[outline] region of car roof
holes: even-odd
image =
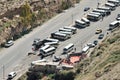
[[[101,34],[99,35],[103,35],[105,34]]]
[[[17,72],[10,72],[9,75],[16,73]]]
[[[10,40],[6,43],[10,43],[14,41]]]

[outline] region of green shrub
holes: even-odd
[[[55,75],[55,80],[74,80],[76,74],[74,72],[70,71],[63,71]]]
[[[116,38],[112,38],[114,39],[108,39],[107,41],[111,44],[115,42],[116,40]]]

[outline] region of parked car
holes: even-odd
[[[93,43],[93,44],[97,45],[98,44],[98,40],[94,40]]]
[[[87,43],[87,47],[88,45],[91,49],[91,47],[95,47],[95,44],[91,43]]]
[[[118,14],[116,18],[116,20],[120,20],[120,14]]]
[[[120,17],[120,14],[118,14],[117,17]]]
[[[116,20],[120,20],[120,17],[117,17]]]
[[[10,40],[5,43],[5,47],[9,47],[13,45],[14,44],[13,40]]]
[[[102,32],[102,29],[97,29],[95,33],[96,34],[98,34]]]
[[[85,6],[84,11],[88,11],[90,8],[91,7],[86,7]]]
[[[104,35],[105,34],[100,34],[98,38],[99,39],[103,39]]]
[[[53,62],[57,62],[61,60],[62,59],[58,56],[54,56],[53,58]]]
[[[40,42],[40,39],[39,38],[35,38],[32,45],[35,45]]]
[[[8,79],[12,79],[18,74],[15,72],[10,72],[8,75]]]

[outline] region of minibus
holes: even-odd
[[[113,3],[115,6],[119,6],[120,4],[120,2],[117,0],[108,0],[109,3]]]
[[[115,28],[120,26],[120,22],[118,21],[113,21],[113,22],[109,24],[109,30],[111,30]]]
[[[116,6],[114,4],[110,3],[105,3],[106,8],[107,7],[111,7],[110,8],[112,11],[116,9]]]
[[[87,19],[89,19],[91,21],[97,21],[101,19],[101,15],[99,15],[90,13],[88,14],[87,15]]]
[[[53,38],[61,40],[65,40],[69,38],[70,37],[66,34],[65,34],[58,32],[53,32],[55,33],[51,33],[51,38]]]
[[[103,18],[106,14],[105,10],[94,9],[93,12],[97,12],[102,14]]]
[[[45,45],[49,45],[54,47],[57,48],[59,44],[58,42],[47,42],[43,44]]]
[[[101,10],[105,10],[106,11],[106,15],[110,15],[111,13],[111,9],[108,7],[104,7],[106,6],[102,7],[98,7],[97,9]]]
[[[75,26],[79,28],[84,28],[88,26],[89,25],[85,22],[80,20],[75,20]]]
[[[50,48],[52,46],[48,45],[46,45],[40,48],[40,54],[46,49]]]
[[[76,32],[77,34],[77,29],[73,27],[66,26],[62,27],[65,29],[69,29],[73,30],[74,35]]]
[[[73,43],[69,43],[68,45],[63,48],[63,53],[68,53],[73,50],[74,46],[74,44]]]
[[[46,49],[41,52],[41,55],[45,57],[46,56],[51,55],[55,53],[56,49],[55,47],[51,47],[47,49]]]
[[[71,32],[73,35],[74,31],[70,29],[60,28],[59,27],[59,31],[70,32]]]
[[[59,43],[59,40],[57,39],[48,38],[43,40],[44,43],[49,42],[55,42]]]
[[[89,27],[90,23],[90,22],[87,18],[83,17],[82,16],[81,21],[84,21]]]
[[[67,34],[70,39],[72,35],[72,32],[60,31],[59,32],[63,34]]]

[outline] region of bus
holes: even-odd
[[[69,29],[73,30],[74,35],[76,32],[77,34],[77,29],[73,27],[66,26],[62,27],[65,29]]]
[[[54,54],[56,50],[56,48],[54,47],[49,47],[51,48],[46,49],[41,52],[41,54],[43,57]]]
[[[84,28],[88,26],[89,25],[84,22],[80,20],[75,20],[75,26],[79,28]]]
[[[111,11],[109,7],[104,7],[106,6],[102,7],[98,7],[97,9],[101,10],[105,10],[106,11],[106,15],[110,15],[111,13]]]
[[[88,27],[90,24],[90,22],[87,18],[83,17],[82,16],[81,21],[84,21],[87,25]]]
[[[74,45],[75,44],[71,43],[69,44],[63,48],[63,53],[68,53],[73,50],[74,46]]]
[[[67,34],[70,39],[72,35],[72,32],[60,31],[59,32],[63,34]]]
[[[57,48],[59,44],[58,42],[47,42],[43,44],[45,45],[49,45],[54,47]]]
[[[46,49],[50,48],[50,45],[46,45],[41,48],[40,49],[40,54]]]
[[[111,30],[115,28],[120,26],[120,21],[113,21],[113,22],[109,24],[109,30]]]
[[[114,6],[119,6],[120,4],[120,2],[117,0],[108,0],[109,3],[112,3],[116,5]]]
[[[87,13],[87,19],[91,20],[92,21],[97,21],[101,19],[101,15],[93,14],[89,13],[88,15]]]
[[[58,32],[53,32],[55,33],[51,33],[51,38],[53,38],[61,40],[65,40],[69,38],[70,37],[66,34],[65,34]]]
[[[73,35],[74,31],[70,29],[60,28],[59,27],[59,31],[70,32],[71,32]]]
[[[101,13],[103,17],[106,15],[106,11],[104,10],[94,9],[93,12]]]
[[[114,4],[110,3],[105,3],[106,8],[107,7],[111,7],[110,8],[112,11],[116,9],[116,6]]]

